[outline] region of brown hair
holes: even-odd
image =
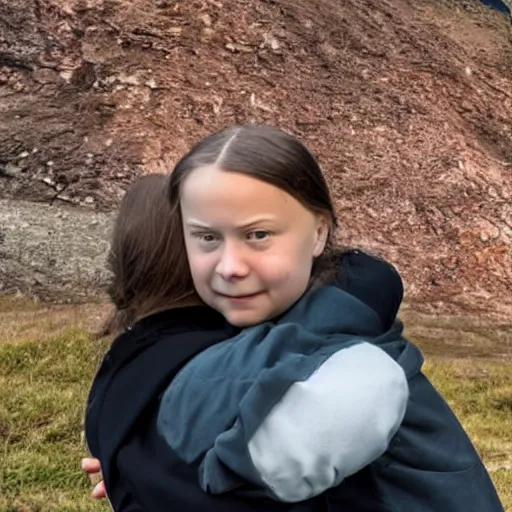
[[[332,276],[336,261],[332,244],[332,233],[337,224],[337,220],[329,190],[325,178],[317,161],[310,151],[295,137],[279,129],[263,125],[235,125],[207,136],[195,145],[178,163],[172,173],[169,184],[169,199],[175,209],[179,206],[181,187],[185,179],[194,169],[209,165],[217,165],[224,170],[246,174],[271,184],[283,190],[292,196],[313,212],[325,214],[329,220],[329,233],[326,248],[322,256],[316,259],[313,266],[312,277],[314,281],[328,282]]]
[[[154,312],[172,307],[185,305],[186,301],[195,298],[195,293],[184,246],[181,223],[179,216],[168,200],[167,194],[169,177],[162,174],[151,174],[138,179],[126,193],[122,200],[113,230],[111,245],[108,257],[108,265],[112,273],[112,278],[108,292],[114,306],[114,310],[104,326],[101,335],[118,334],[139,319]]]

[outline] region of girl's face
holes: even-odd
[[[265,182],[240,173],[223,171],[215,166],[206,166],[193,170],[182,185],[181,206],[187,254],[196,290],[205,303],[223,314],[231,324],[242,327],[257,324],[283,313],[301,297],[309,283],[313,261],[324,250],[328,232],[326,217],[312,212],[283,190]]]

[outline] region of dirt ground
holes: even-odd
[[[90,219],[114,209],[128,184],[141,174],[168,171],[190,144],[210,131],[235,122],[268,122],[290,130],[304,140],[318,157],[329,178],[340,219],[339,241],[373,250],[395,263],[405,278],[408,301],[421,309],[457,312],[478,311],[507,315],[512,314],[512,30],[510,19],[471,0],[381,0],[187,0],[0,0],[0,196],[11,201],[2,206],[18,214],[0,218],[0,240],[30,239],[38,223],[21,220],[28,210],[23,200],[86,211]],[[18,273],[1,261],[5,289],[25,288],[33,277]],[[86,222],[74,234],[87,245],[98,233]],[[60,268],[50,271],[48,283],[59,282]]]
[[[65,207],[24,201],[0,200],[0,295],[22,292],[26,295],[62,303],[79,301],[90,302],[103,298],[109,275],[106,268],[106,260],[113,213],[93,212],[79,208]]]

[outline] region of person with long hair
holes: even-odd
[[[119,239],[132,242],[113,246],[112,265],[124,261],[114,273],[112,296],[124,332],[117,337],[94,382],[89,399],[86,434],[91,453],[100,460],[106,489],[114,510],[275,510],[428,511],[503,510],[483,463],[453,413],[421,371],[422,357],[417,348],[402,337],[402,325],[395,319],[402,292],[400,278],[387,263],[356,251],[336,251],[331,240],[336,220],[329,191],[317,161],[297,138],[269,126],[233,126],[204,138],[181,159],[168,180],[168,203],[151,199],[131,210],[126,206],[137,202],[126,195],[115,230],[133,223],[121,220],[126,213],[139,221],[138,229],[126,229]],[[145,287],[166,290],[157,302],[142,300]],[[471,479],[474,491],[462,484]],[[128,279],[132,271],[143,279]]]

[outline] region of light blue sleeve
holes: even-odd
[[[200,468],[200,482],[203,490],[215,494],[226,493],[246,481],[263,490],[266,495],[279,501],[294,502],[305,500],[337,485],[348,476],[355,473],[384,453],[403,419],[408,401],[408,384],[402,368],[381,349],[369,343],[354,342],[341,348],[331,345],[308,355],[304,354],[263,371],[240,403],[237,419],[231,427],[217,437],[213,446],[206,454]],[[268,400],[273,397],[279,396],[279,400]]]

